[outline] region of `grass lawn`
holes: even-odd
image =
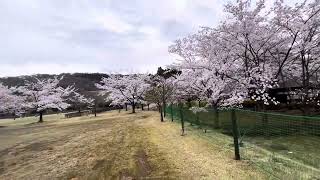
[[[266,176],[245,161],[234,161],[232,147],[226,142],[230,142],[230,137],[214,132],[209,132],[205,134],[199,130],[188,126],[186,136],[180,136],[180,123],[165,122],[161,124],[157,112],[138,112],[134,114],[114,111],[100,114],[96,117],[90,116],[66,119],[62,115],[52,115],[44,116],[44,123],[38,125],[36,118],[29,118],[0,120],[0,179],[130,179],[138,179],[142,177],[147,177],[161,179],[266,179]]]
[[[309,118],[308,120],[298,116],[288,116],[284,115],[268,114],[268,128],[263,123],[263,119],[261,114],[250,111],[237,111],[236,115],[240,129],[241,139],[242,143],[240,149],[242,160],[247,160],[255,166],[262,170],[272,178],[281,179],[319,179],[320,175],[320,138],[315,134],[319,134],[319,119]],[[213,112],[200,113],[198,117],[189,110],[184,110],[184,117],[188,124],[193,124],[193,127],[213,129],[215,121],[216,114]],[[219,120],[223,128],[214,130],[218,134],[219,132],[228,135],[232,138],[231,111],[223,110],[219,112]],[[230,139],[225,141],[225,144],[234,141]],[[225,139],[221,135],[219,139]],[[179,113],[175,113],[176,117]],[[214,137],[210,137],[210,139],[214,139]]]

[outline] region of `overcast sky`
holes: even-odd
[[[0,76],[10,76],[34,74],[38,73],[89,72],[121,73],[154,72],[158,66],[164,66],[173,62],[174,58],[167,53],[168,46],[176,39],[196,31],[201,26],[214,26],[222,19],[223,0],[94,0],[0,0]]]

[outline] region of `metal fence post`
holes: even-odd
[[[174,118],[173,111],[173,104],[171,104],[171,110],[170,108],[171,112],[171,120],[173,123]]]
[[[235,150],[235,160],[240,160],[240,156],[239,141],[239,134],[237,121],[235,111],[235,109],[232,109],[231,112],[232,125],[233,129],[234,146]]]
[[[264,112],[263,111],[262,124],[265,130],[264,134],[266,138],[269,138],[269,124],[268,115]]]
[[[219,110],[220,109],[216,108],[214,110],[214,127],[215,129],[219,129],[220,128],[219,115]]]
[[[202,129],[201,123],[199,119],[199,112],[196,112],[196,122],[201,130],[201,127]]]

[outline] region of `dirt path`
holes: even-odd
[[[100,114],[98,118],[88,117],[49,121],[41,125],[24,125],[4,127],[0,129],[0,179],[138,179],[142,177],[161,179],[261,179],[262,175],[243,162],[232,161],[232,155],[225,136],[209,133],[204,136],[200,130],[188,128],[188,133],[185,137],[180,136],[179,124],[169,122],[161,123],[158,119],[156,112],[140,112],[133,114],[111,112]]]

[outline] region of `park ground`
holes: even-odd
[[[112,111],[93,116],[89,116],[65,119],[62,114],[44,116],[44,123],[36,123],[36,117],[30,118],[0,120],[0,179],[139,179],[143,178],[160,179],[266,179],[265,175],[245,161],[237,161],[233,159],[232,139],[222,134],[208,131],[205,135],[201,130],[194,127],[188,126],[186,135],[181,137],[180,124],[166,120],[166,122],[160,122],[158,112],[146,112],[138,111],[135,115],[124,111],[120,113]]]

